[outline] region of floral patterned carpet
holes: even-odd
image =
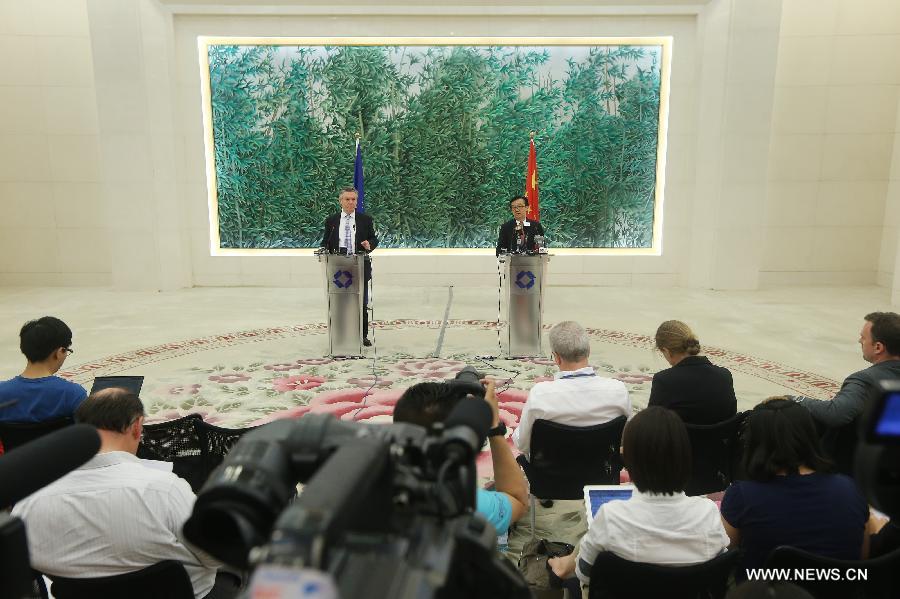
[[[551,359],[479,359],[476,347],[436,358],[393,350],[350,361],[316,355],[325,333],[324,323],[293,325],[227,333],[144,348],[71,367],[60,374],[89,387],[95,375],[138,374],[146,376],[142,394],[150,421],[166,420],[199,411],[208,422],[229,427],[251,426],[283,417],[297,417],[309,412],[328,412],[349,420],[389,420],[393,405],[404,389],[420,381],[450,379],[467,363],[498,380],[503,420],[514,428],[529,388],[536,382],[551,379],[556,369]],[[831,397],[840,383],[772,361],[707,346],[705,352],[713,362],[732,370],[741,409],[747,409],[768,395],[789,393],[824,398]],[[654,351],[651,337],[620,331],[589,328],[592,344],[591,363],[599,374],[622,380],[628,386],[635,409],[646,405],[652,373],[668,365]],[[391,348],[403,350],[402,338],[426,331],[432,334],[441,327],[441,321],[400,320],[375,322],[380,339],[389,331],[395,335]],[[475,338],[479,332],[493,334],[494,321],[449,321],[447,326]]]
[[[371,352],[365,359],[335,359],[321,356],[326,331],[324,324],[301,324],[227,333],[142,348],[89,363],[76,364],[60,374],[89,388],[95,376],[136,373],[146,377],[141,395],[151,423],[173,419],[189,413],[200,413],[208,423],[235,428],[259,425],[279,418],[296,418],[308,413],[330,413],[342,419],[365,421],[390,421],[394,404],[406,388],[418,382],[451,379],[464,365],[473,365],[484,374],[497,379],[501,418],[510,430],[515,428],[531,385],[552,378],[556,368],[550,358],[488,359],[477,357],[496,343],[496,322],[471,320],[448,321],[447,330],[456,340],[453,353],[438,357],[429,356],[423,345],[411,340],[435,337],[442,321],[397,320],[375,322],[378,346],[392,351]],[[774,362],[720,348],[703,348],[712,361],[732,370],[740,409],[748,409],[769,395],[790,393],[822,398],[832,397],[840,383]],[[617,330],[588,329],[592,342],[591,363],[600,375],[619,379],[627,385],[635,410],[646,406],[653,373],[667,365],[654,350],[651,337]],[[490,455],[485,451],[478,460],[480,476],[490,478]]]

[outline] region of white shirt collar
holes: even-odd
[[[576,370],[570,371],[559,371],[554,374],[554,378],[558,380],[562,377],[575,375],[578,374],[595,374],[594,367],[590,365]]]

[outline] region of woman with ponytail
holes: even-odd
[[[658,372],[653,376],[649,405],[663,406],[676,412],[686,424],[714,424],[735,416],[737,408],[732,376],[729,370],[712,364],[706,356],[700,355],[701,347],[698,338],[684,322],[671,320],[662,323],[657,330],[655,338],[656,346],[671,367]]]

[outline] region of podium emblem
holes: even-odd
[[[344,270],[336,270],[333,277],[333,282],[335,286],[341,289],[346,289],[352,286],[353,282],[353,278],[351,272]]]
[[[530,271],[521,271],[516,275],[515,283],[518,288],[527,290],[532,288],[534,286],[536,279],[535,275]]]

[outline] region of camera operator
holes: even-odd
[[[500,423],[494,380],[484,379],[485,394],[484,399],[490,405],[492,413],[492,427],[489,432],[489,443],[495,480],[495,491],[477,489],[477,512],[483,515],[496,529],[498,536],[504,535],[511,524],[525,514],[528,494],[527,483],[505,439],[506,427]],[[459,401],[480,401],[480,399],[471,399],[443,383],[424,382],[414,385],[406,390],[396,404],[393,418],[395,423],[412,423],[428,428],[445,420]]]

